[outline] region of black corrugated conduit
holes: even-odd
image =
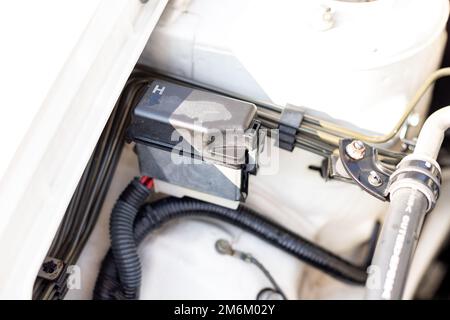
[[[111,247],[115,265],[118,271],[118,276],[120,280],[122,291],[126,299],[137,299],[141,281],[141,268],[136,243],[134,237],[134,222],[137,214],[140,208],[150,193],[150,185],[144,184],[149,179],[144,177],[140,179],[134,179],[121,194],[112,211],[110,221],[110,231]]]
[[[235,210],[188,198],[181,199],[169,197],[151,204],[147,204],[141,208],[134,224],[134,235],[130,226],[131,219],[135,214],[136,205],[131,209],[127,206],[123,206],[120,210],[133,210],[133,214],[127,214],[125,218],[116,217],[119,211],[115,211],[111,221],[111,236],[115,239],[112,243],[112,248],[103,260],[94,292],[94,299],[132,299],[138,297],[141,274],[139,259],[136,248],[148,234],[164,225],[168,221],[179,218],[191,216],[202,216],[222,220],[245,230],[307,263],[338,279],[348,283],[361,285],[365,282],[367,275],[364,267],[357,266],[314,244],[296,234],[242,206]],[[117,229],[112,225],[119,221],[124,226],[120,228],[120,236],[113,236]],[[142,200],[143,196],[136,199],[135,205]]]

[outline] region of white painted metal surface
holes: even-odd
[[[0,162],[0,255],[4,263],[0,264],[0,298],[30,299],[32,288],[39,267],[45,256],[77,183],[118,96],[153,29],[167,1],[150,0],[145,5],[137,0],[90,0],[78,1],[46,0],[37,2],[33,1],[1,2],[0,7],[0,30],[2,41],[2,52],[0,82],[1,86],[0,133],[2,140],[2,152]]]

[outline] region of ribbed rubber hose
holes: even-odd
[[[263,217],[244,207],[239,207],[238,211],[187,198],[180,199],[176,198],[167,198],[144,206],[139,213],[135,226],[134,237],[138,245],[147,235],[167,222],[174,219],[189,216],[204,216],[222,220],[239,227],[253,234],[309,264],[338,279],[351,284],[364,284],[367,276],[365,268],[359,267],[314,244],[279,225]],[[122,268],[116,268],[110,251],[103,261],[94,292],[94,299],[118,299],[127,298],[127,294],[121,290],[122,276],[118,277],[117,271],[123,272]],[[136,275],[136,282],[140,282],[140,270]],[[138,259],[137,255],[132,257],[133,261]]]
[[[147,187],[140,183],[138,179],[134,179],[121,194],[112,211],[110,221],[110,234],[112,253],[117,270],[124,296],[127,299],[137,299],[141,281],[141,268],[136,243],[134,237],[134,222],[139,209],[149,195],[150,191]]]

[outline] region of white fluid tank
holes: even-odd
[[[385,133],[391,129],[403,111],[407,101],[425,78],[438,67],[446,38],[445,27],[448,16],[448,0],[394,0],[356,1],[334,0],[323,1],[311,0],[205,0],[179,1],[170,4],[155,30],[143,55],[143,61],[159,70],[249,97],[270,101],[282,106],[288,103],[306,107],[372,132]]]

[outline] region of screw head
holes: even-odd
[[[363,142],[359,140],[355,140],[346,146],[346,152],[349,157],[355,160],[359,160],[363,158],[365,154],[366,148]]]
[[[373,186],[378,187],[382,185],[383,183],[382,179],[381,178],[377,172],[373,171],[372,170],[369,174],[368,178],[368,182]]]

